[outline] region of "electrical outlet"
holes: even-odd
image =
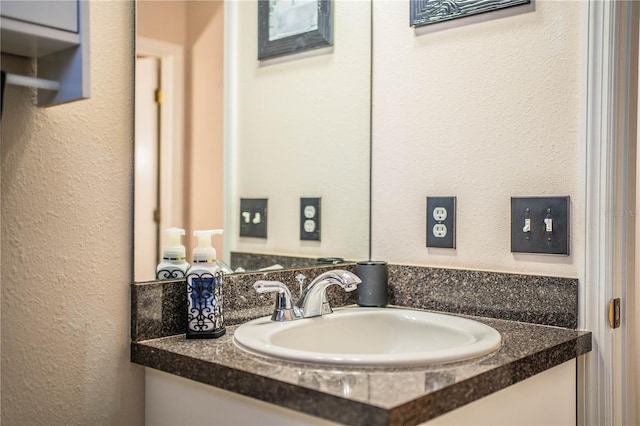
[[[448,248],[455,249],[455,213],[456,197],[427,197],[427,234],[426,243],[427,247]]]
[[[435,207],[433,211],[433,217],[436,221],[440,222],[446,220],[447,216],[447,209],[443,207]]]
[[[321,198],[300,198],[300,240],[307,240],[320,241],[321,238],[320,215]]]
[[[439,224],[434,225],[433,230],[433,235],[438,238],[445,238],[447,234],[447,229],[446,225],[438,223]]]
[[[267,238],[267,210],[268,199],[253,199],[241,198],[240,215],[240,237]]]

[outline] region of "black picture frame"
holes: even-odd
[[[414,27],[418,27],[482,13],[490,12],[507,8],[531,3],[531,0],[410,0],[410,26]]]
[[[289,0],[258,0],[258,59],[263,60],[297,53],[309,50],[333,45],[332,24],[332,0],[316,0],[318,9],[317,20],[317,29],[309,31],[297,33],[293,35],[281,38],[270,40],[269,35],[271,12],[271,3],[274,1],[286,1],[294,6],[295,1]]]

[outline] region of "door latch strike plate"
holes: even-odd
[[[621,316],[620,307],[620,298],[610,299],[609,310],[608,314],[610,327],[614,329],[620,327],[620,320]]]

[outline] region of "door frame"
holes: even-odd
[[[630,344],[628,338],[635,326],[627,322],[627,296],[633,289],[635,274],[635,223],[631,212],[635,211],[636,153],[636,125],[637,91],[629,88],[637,87],[638,29],[638,7],[634,2],[590,0],[584,4],[584,37],[583,52],[586,65],[583,69],[582,134],[582,175],[585,205],[585,245],[584,262],[580,270],[581,291],[579,297],[579,326],[593,333],[593,351],[578,360],[578,424],[597,425],[629,424],[633,419],[626,377]],[[609,327],[607,309],[610,299],[620,297],[622,304],[622,326],[616,330]]]
[[[160,105],[160,189],[160,230],[172,226],[186,227],[183,221],[184,217],[184,185],[184,152],[185,148],[184,137],[184,48],[180,45],[159,40],[137,36],[136,41],[136,54],[157,57],[160,63],[160,88],[162,92],[162,101]],[[164,232],[160,232],[160,242],[164,241]]]

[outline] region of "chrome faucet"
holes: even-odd
[[[332,310],[329,303],[326,290],[330,285],[336,284],[342,287],[345,291],[350,292],[356,290],[357,286],[361,281],[359,277],[352,273],[344,270],[333,270],[321,274],[312,281],[309,285],[302,293],[298,302],[298,306],[302,313],[304,318],[307,318],[332,313]]]
[[[297,305],[293,303],[290,291],[287,286],[280,282],[276,281],[258,281],[253,285],[258,293],[277,292],[275,309],[271,319],[275,321],[287,321],[318,316],[326,314],[332,313],[326,291],[327,287],[334,284],[341,286],[345,291],[349,292],[355,290],[361,281],[359,277],[352,273],[344,270],[333,270],[321,274],[312,281],[309,285],[302,293]]]

